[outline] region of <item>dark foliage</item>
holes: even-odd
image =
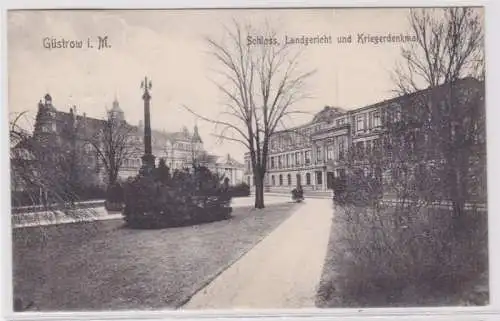
[[[334,202],[339,205],[345,205],[349,204],[361,206],[364,205],[368,205],[376,203],[381,199],[383,195],[381,179],[370,175],[366,175],[361,171],[355,171],[346,177],[336,177],[333,182]]]
[[[115,183],[108,188],[106,195],[106,199],[105,206],[108,211],[120,211],[123,209],[124,197],[124,192],[123,188],[119,183]]]
[[[292,199],[296,201],[298,200],[302,200],[304,197],[304,193],[303,189],[299,186],[300,187],[295,188],[291,191],[292,197]]]
[[[375,210],[364,207],[343,206],[337,207],[323,280],[319,293],[318,304],[324,307],[347,306],[365,307],[373,306],[450,305],[482,305],[487,303],[488,299],[487,281],[485,285],[486,289],[478,287],[484,283],[480,279],[488,273],[487,244],[487,216],[486,212],[468,211],[464,217],[466,224],[458,231],[450,209],[436,208],[423,208],[405,225],[399,224],[394,213],[395,207],[381,208]]]
[[[250,186],[247,184],[243,182],[243,183],[238,184],[230,188],[232,197],[243,197],[250,196]]]
[[[209,171],[206,167],[200,166],[196,167],[191,170],[176,170],[170,175],[168,168],[160,163],[159,167],[154,170],[152,175],[139,175],[127,183],[124,190],[125,200],[124,216],[128,226],[136,228],[159,228],[197,224],[225,219],[229,218],[232,210],[230,206],[231,195],[227,184],[221,184],[221,178]]]

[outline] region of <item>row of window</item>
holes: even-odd
[[[310,141],[310,136],[324,128],[327,124],[321,123],[310,127],[298,129],[298,130],[278,134],[271,139],[270,145],[270,149],[273,150],[283,149],[288,147],[297,146],[301,145]]]
[[[299,151],[281,155],[277,156],[270,157],[269,168],[272,169],[276,169],[289,168],[294,166],[309,165],[311,164],[311,153],[310,149],[305,151]]]
[[[270,178],[270,182],[269,182],[271,186],[291,186],[293,185],[302,184],[302,176],[299,172],[295,176],[295,182],[292,182],[292,175],[287,173],[286,178],[286,185],[284,180],[285,178],[284,174],[276,175],[271,175]],[[316,185],[322,185],[323,181],[323,176],[322,172],[316,172]],[[312,183],[312,178],[311,173],[305,173],[305,185],[310,186]],[[255,178],[252,176],[247,176],[247,183],[250,187],[255,185]]]
[[[124,159],[123,164],[124,167],[140,167],[142,163],[140,159]]]
[[[361,114],[356,116],[356,131],[362,131],[369,130],[374,128],[378,128],[382,126],[381,115],[379,111],[370,111],[372,112]]]
[[[277,175],[271,175],[271,186],[284,186],[284,176],[281,174]],[[322,172],[315,172],[316,174],[316,184],[318,185],[322,185],[323,181],[323,177]],[[305,176],[305,185],[310,186],[312,182],[311,178],[311,173],[306,173]],[[286,185],[288,186],[292,186],[292,175],[287,173],[286,178]],[[297,173],[296,176],[295,183],[296,185],[301,184],[302,184],[302,177],[300,173]],[[278,181],[275,180],[277,179]]]
[[[308,165],[312,164],[311,151],[309,150],[303,151],[291,152],[286,154],[270,157],[268,163],[268,169],[277,169],[292,168],[297,166]],[[343,138],[339,138],[336,143],[329,144],[325,149],[322,145],[316,148],[316,163],[321,162],[324,160],[343,160],[345,156],[345,142]],[[246,168],[247,172],[252,172],[250,160],[246,160]]]

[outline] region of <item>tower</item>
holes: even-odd
[[[198,126],[195,124],[192,137],[191,138],[191,144],[192,144],[195,151],[197,151],[198,154],[202,152],[203,150],[203,143],[200,135],[198,130]]]
[[[120,121],[124,121],[124,114],[123,110],[120,107],[119,103],[116,97],[116,95],[112,104],[112,107],[110,111],[108,111],[108,118],[111,119]]]
[[[44,99],[39,101],[35,124],[34,132],[34,136],[37,137],[41,135],[55,134],[57,129],[56,124],[56,110],[52,103],[52,97],[47,93],[44,97]]]

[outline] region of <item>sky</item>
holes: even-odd
[[[9,11],[8,16],[8,77],[9,113],[27,112],[23,126],[30,127],[36,114],[37,103],[46,93],[50,93],[56,109],[69,111],[70,106],[76,105],[78,114],[86,113],[88,117],[103,118],[116,96],[128,122],[137,125],[143,116],[141,82],[146,76],[152,80],[151,103],[152,127],[159,130],[176,131],[186,126],[190,129],[197,124],[207,150],[218,155],[230,154],[239,161],[243,159],[244,147],[235,142],[220,143],[212,134],[214,130],[213,124],[198,120],[181,106],[185,105],[202,115],[216,118],[223,111],[222,94],[213,83],[213,68],[216,63],[209,53],[205,37],[222,40],[226,36],[224,26],[230,26],[233,20],[242,21],[258,26],[268,22],[281,36],[332,36],[333,44],[304,46],[300,62],[304,69],[317,71],[307,82],[312,98],[301,102],[296,108],[311,113],[290,119],[290,127],[307,122],[327,104],[348,109],[362,107],[392,97],[394,85],[389,74],[400,57],[402,43],[357,43],[358,34],[373,35],[401,34],[411,35],[407,19],[408,9],[373,8],[369,9],[284,9],[252,10],[248,9],[172,10],[105,10]],[[46,49],[43,44],[46,38],[53,39],[80,40],[84,42],[84,48],[66,48]],[[107,36],[110,47],[100,50],[85,47],[88,38],[95,42],[98,36]],[[337,43],[337,37],[352,35],[352,43]]]

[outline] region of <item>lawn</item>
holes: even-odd
[[[425,208],[403,226],[394,227],[389,223],[394,216],[394,208],[385,208],[379,216],[373,215],[367,208],[353,206],[347,220],[344,208],[337,207],[333,219],[327,253],[316,301],[316,305],[321,308],[350,307],[393,307],[483,305],[488,304],[488,257],[487,234],[487,213],[466,213],[467,223],[463,232],[452,232],[452,219],[450,210]]]
[[[249,208],[235,208],[231,219],[202,225],[158,230],[135,230],[124,228],[122,220],[113,220],[14,230],[13,255],[14,297],[21,298],[23,302],[34,301],[34,310],[47,311],[72,311],[138,309],[173,309],[177,308],[271,232],[293,212],[294,204],[269,205],[265,210],[256,210]]]

